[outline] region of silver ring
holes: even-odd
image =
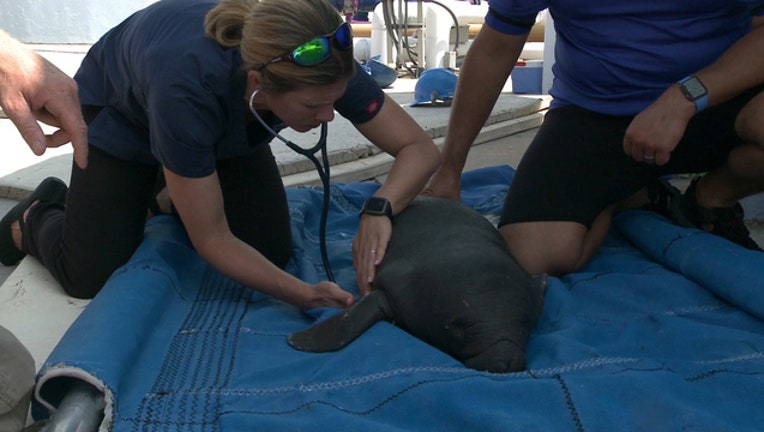
[[[655,157],[653,156],[643,156],[643,160],[647,163],[653,163],[655,159]]]
[[[372,253],[373,254],[377,253],[376,252],[376,250],[373,249],[369,251]]]

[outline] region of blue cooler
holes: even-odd
[[[529,60],[527,61],[519,61],[514,68],[511,74],[512,86],[513,93],[518,94],[541,94],[542,90],[542,82],[543,60]]]

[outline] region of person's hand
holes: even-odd
[[[354,302],[354,298],[352,294],[343,290],[335,283],[327,281],[323,281],[309,286],[309,293],[297,306],[304,310],[320,307],[332,307],[343,308],[351,306]]]
[[[18,129],[23,138],[35,154],[40,155],[48,148],[54,148],[71,142],[74,149],[74,159],[80,168],[85,168],[87,164],[87,127],[82,117],[76,82],[62,71],[42,57],[19,42],[0,31],[0,77],[0,105],[5,113]],[[44,134],[37,120],[60,129],[49,135]]]
[[[695,106],[683,96],[677,86],[672,86],[656,101],[634,117],[625,134],[623,144],[624,151],[636,161],[651,164],[664,165],[670,160],[671,152],[675,149],[685,132],[688,122],[695,112]]]
[[[460,201],[461,180],[460,173],[454,173],[450,172],[443,167],[441,167],[434,173],[426,187],[421,194],[424,195],[451,199],[456,201]]]
[[[371,290],[376,271],[376,267],[382,262],[392,233],[392,224],[389,218],[382,216],[362,215],[360,221],[359,228],[352,245],[353,263],[356,273],[359,292],[361,296],[367,295]]]

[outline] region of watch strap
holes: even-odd
[[[392,207],[390,203],[386,198],[380,197],[376,197],[372,196],[364,202],[360,215],[367,214],[375,216],[387,216],[393,222],[393,216]]]

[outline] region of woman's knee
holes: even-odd
[[[59,282],[67,294],[72,297],[79,299],[92,299],[101,291],[112,273],[100,272],[96,271],[61,280]]]
[[[100,292],[116,270],[127,264],[137,248],[137,244],[135,247],[115,248],[108,250],[101,248],[96,252],[76,255],[72,254],[62,257],[51,271],[54,276],[68,295],[80,299],[92,299]]]

